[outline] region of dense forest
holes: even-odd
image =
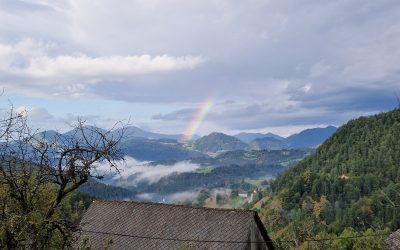
[[[253,164],[251,165],[232,165],[224,166],[212,169],[205,169],[201,172],[189,172],[178,174],[174,173],[166,177],[161,178],[157,183],[140,182],[136,188],[138,192],[146,192],[164,194],[194,190],[200,188],[210,188],[225,187],[229,188],[231,183],[235,183],[245,178],[254,178],[262,176],[270,176],[282,170],[282,166],[278,165],[272,165],[262,166]]]
[[[190,159],[190,163],[198,164],[204,167],[219,167],[231,165],[257,165],[262,166],[273,165],[277,165],[281,164],[283,166],[293,165],[293,164],[302,159],[313,151],[312,149],[293,149],[285,150],[287,149],[275,150],[267,150],[252,150],[248,151],[244,150],[237,150],[224,152],[217,155],[213,157],[206,156],[202,157],[198,157]],[[152,166],[161,165],[173,165],[181,161],[179,160],[162,160],[158,161],[155,161],[147,163]],[[283,167],[282,171],[286,169]]]
[[[133,199],[135,194],[135,190],[129,190],[119,187],[104,184],[92,178],[87,181],[87,182],[80,186],[77,190],[79,193],[98,198],[103,199],[118,200],[129,199]]]
[[[309,243],[306,239],[342,237],[348,236],[384,234],[382,236],[358,238],[330,242],[332,246],[342,249],[381,249],[385,247],[382,240],[388,232],[393,231],[400,228],[400,109],[396,109],[390,112],[383,113],[350,121],[341,128],[318,148],[314,154],[305,158],[295,166],[278,177],[271,185],[271,199],[264,203],[260,211],[261,216],[268,230],[275,239],[289,241],[279,244],[283,247],[312,247],[319,248],[318,242]]]

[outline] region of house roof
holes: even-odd
[[[208,208],[198,208],[186,206],[155,203],[116,201],[94,201],[84,216],[81,222],[81,237],[88,237],[93,248],[98,249],[103,248],[106,241],[112,239],[112,247],[116,249],[193,249],[273,249],[273,246],[256,212],[251,210],[218,209]]]
[[[387,244],[389,245],[390,249],[395,250],[399,250],[400,248],[400,229],[398,229],[398,230],[389,235],[389,236],[386,240]]]

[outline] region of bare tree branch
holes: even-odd
[[[63,247],[67,247],[73,228],[72,223],[68,223],[56,215],[59,208],[66,196],[77,189],[91,178],[102,178],[95,171],[97,163],[108,163],[111,168],[118,172],[116,161],[123,160],[123,155],[118,145],[123,136],[124,128],[120,129],[120,134],[114,133],[115,127],[108,130],[103,130],[96,127],[86,126],[84,121],[78,120],[71,133],[67,135],[56,134],[53,138],[48,138],[44,135],[40,136],[36,131],[32,131],[28,125],[26,115],[16,114],[12,106],[5,118],[0,120],[0,191],[4,190],[7,194],[4,199],[0,201],[0,231],[5,237],[5,242],[0,241],[0,247],[15,248],[42,249],[46,248],[56,232],[64,239]],[[38,213],[36,221],[31,220],[32,213]]]

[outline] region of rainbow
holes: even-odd
[[[190,141],[200,126],[204,119],[206,115],[214,103],[213,98],[208,98],[207,100],[202,103],[197,111],[193,117],[183,136],[181,140],[184,142],[186,142]]]

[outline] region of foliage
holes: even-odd
[[[272,174],[281,171],[282,166],[276,165],[263,166],[255,165],[245,165],[241,166],[237,165],[227,165],[229,166],[218,167],[206,172],[195,172],[175,173],[162,178],[157,183],[150,183],[143,181],[136,186],[137,192],[150,192],[148,193],[156,192],[160,194],[165,194],[184,191],[201,187],[213,188],[217,187],[236,188],[240,185],[243,185],[240,182],[244,177],[255,178]],[[248,183],[242,183],[250,187],[254,186]]]
[[[306,239],[316,236],[343,236],[364,234],[365,235],[392,231],[400,227],[400,215],[399,211],[400,199],[400,109],[396,109],[390,112],[352,120],[342,127],[310,156],[307,157],[298,164],[277,178],[271,185],[275,195],[273,199],[261,209],[260,215],[269,230],[275,238],[293,240],[298,247],[303,246]],[[350,239],[331,243],[339,249],[382,249],[382,238],[374,237],[370,239]]]
[[[195,149],[201,152],[207,153],[210,152],[215,152],[227,150],[231,151],[232,150],[238,150],[245,149],[249,146],[247,144],[232,136],[227,135],[222,133],[218,133],[214,132],[206,136],[204,136],[196,140],[193,145]]]
[[[117,145],[121,136],[109,136],[112,131],[105,131],[91,127],[84,126],[84,122],[80,120],[68,137],[59,137],[56,132],[51,140],[33,133],[27,124],[25,115],[17,114],[11,109],[7,117],[0,121],[0,249],[58,249],[70,246],[74,230],[82,212],[90,200],[86,196],[74,195],[74,191],[91,178],[102,178],[94,172],[97,162],[108,162],[111,168],[115,168],[114,161],[122,158]]]
[[[125,155],[133,157],[137,160],[144,161],[151,161],[174,160],[187,160],[192,158],[201,157],[205,156],[201,153],[196,151],[186,149],[183,144],[176,142],[170,142],[166,143],[165,140],[154,140],[143,138],[131,138],[121,142],[121,147],[123,150]]]
[[[271,137],[263,137],[261,138],[257,138],[250,142],[249,144],[249,148],[255,150],[260,150],[264,149],[273,150],[278,150],[286,148],[288,148],[288,146],[283,142],[285,141],[281,140]]]
[[[200,207],[204,206],[205,202],[208,198],[211,198],[211,194],[209,190],[207,189],[201,189],[197,197],[197,202]]]
[[[185,191],[189,189],[196,189],[205,187],[210,188],[220,187],[237,188],[235,184],[244,178],[262,179],[266,176],[272,176],[287,169],[286,164],[292,162],[297,161],[305,156],[310,151],[300,150],[278,150],[242,151],[240,150],[223,153],[213,158],[200,158],[192,159],[191,163],[204,165],[195,172],[175,173],[162,178],[158,181],[150,184],[146,181],[141,181],[138,185],[129,187],[129,189],[137,193],[152,193],[165,194]],[[168,165],[174,165],[177,161],[152,162],[153,166],[159,164]]]
[[[80,186],[77,190],[78,192],[82,193],[99,198],[104,199],[121,200],[128,199],[132,199],[136,193],[132,190],[130,190],[120,187],[113,186],[104,184],[96,180],[97,179],[90,178],[86,183]]]

